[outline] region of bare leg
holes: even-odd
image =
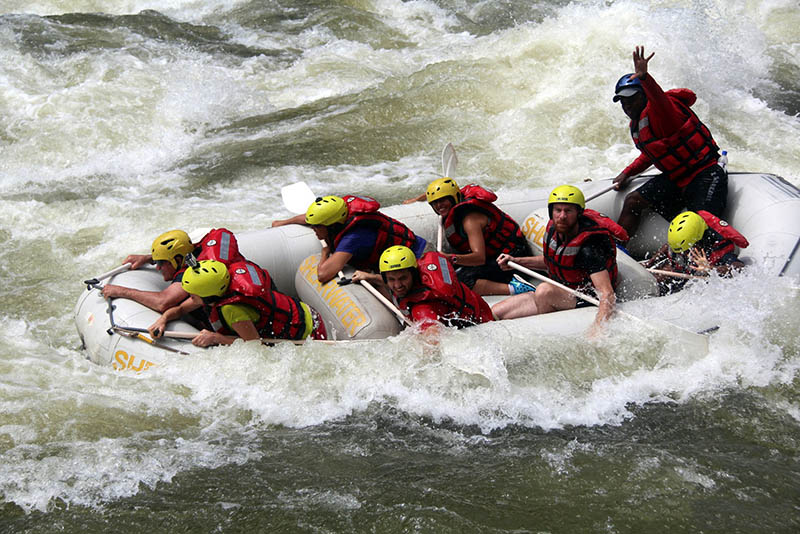
[[[509,295],[510,291],[508,283],[496,282],[484,279],[477,279],[472,289],[476,293],[479,295]]]
[[[534,315],[538,313],[535,297],[533,291],[512,296],[502,301],[495,304],[492,308],[492,312],[498,320],[511,319]]]
[[[542,283],[537,287],[537,291],[534,293],[536,300],[536,305],[538,313],[542,314],[569,309],[575,308],[577,303],[576,297],[568,292],[549,283]]]
[[[647,201],[638,191],[633,191],[626,196],[622,209],[617,222],[627,231],[629,237],[633,237],[637,230],[640,221],[642,210],[650,205]]]

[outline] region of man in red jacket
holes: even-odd
[[[719,149],[707,127],[703,124],[690,108],[696,100],[696,95],[688,89],[675,89],[664,92],[648,72],[648,63],[654,54],[644,57],[644,47],[637,47],[633,53],[634,73],[624,75],[617,83],[613,100],[621,103],[623,111],[630,119],[630,130],[634,143],[642,154],[613,180],[617,190],[624,189],[632,177],[643,172],[652,164],[662,173],[627,195],[618,222],[631,236],[636,232],[643,208],[650,208],[662,215],[666,220],[671,220],[685,208],[692,211],[704,210],[721,218],[727,202],[727,174],[718,164]]]

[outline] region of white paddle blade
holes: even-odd
[[[454,178],[458,161],[453,144],[449,142],[444,148],[442,154],[442,168],[443,176],[446,177]]]
[[[290,213],[301,214],[306,213],[307,209],[316,199],[316,195],[305,182],[299,182],[281,187],[281,194],[284,205]]]

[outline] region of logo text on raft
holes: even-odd
[[[532,215],[525,219],[523,224],[522,231],[527,238],[541,248],[543,248],[543,238],[547,225],[547,221],[542,220],[538,215]]]
[[[319,283],[317,275],[317,265],[318,257],[310,256],[300,265],[299,270],[307,282],[312,285],[331,310],[338,318],[351,336],[355,335],[359,328],[367,322],[367,318],[362,311],[345,290],[334,282],[323,285]]]
[[[138,372],[144,371],[155,363],[139,358],[138,366],[136,363],[137,357],[122,350],[117,350],[114,356],[113,368],[118,371],[127,370]]]

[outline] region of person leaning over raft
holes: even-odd
[[[722,276],[730,276],[733,270],[740,270],[745,266],[735,253],[736,247],[745,248],[750,244],[744,236],[725,221],[708,212],[702,210],[696,213],[691,211],[683,212],[674,218],[670,224],[668,232],[668,242],[647,262],[646,267],[654,267],[660,270],[695,275],[707,275],[713,270]],[[656,274],[661,294],[666,294],[682,289],[687,281],[663,275]]]
[[[261,338],[298,340],[310,337],[314,339],[325,339],[327,335],[325,325],[315,310],[299,300],[283,294],[275,290],[268,272],[249,261],[235,262],[228,267],[224,263],[213,260],[204,260],[186,271],[181,282],[182,287],[192,297],[179,305],[166,311],[148,330],[155,339],[165,331],[167,323],[201,307],[205,309],[213,330],[204,329],[191,341],[195,346],[230,345],[238,338],[248,341]]]
[[[512,274],[499,269],[496,259],[502,253],[516,255],[531,255],[531,250],[518,224],[507,214],[495,206],[496,194],[472,183],[460,189],[452,178],[444,177],[431,182],[427,188],[426,197],[429,204],[436,213],[442,217],[445,234],[450,245],[458,253],[447,256],[455,267],[459,279],[479,295],[512,295],[534,290],[532,286],[514,279]]]
[[[310,225],[318,238],[325,243],[317,270],[319,282],[323,284],[335,278],[345,265],[349,264],[360,270],[374,272],[378,270],[378,262],[381,252],[392,245],[401,245],[411,248],[417,257],[421,256],[427,243],[425,239],[416,235],[404,224],[378,211],[380,204],[370,197],[347,195],[343,197],[327,196],[318,198],[309,207],[305,215],[300,215],[284,220],[274,222],[273,227],[291,223]]]
[[[624,189],[632,177],[645,171],[652,164],[662,173],[626,196],[618,221],[631,237],[636,233],[643,208],[651,208],[669,221],[685,208],[693,211],[704,210],[722,218],[727,202],[728,179],[725,171],[718,165],[719,149],[710,132],[690,108],[696,101],[696,94],[688,89],[675,89],[664,92],[648,71],[648,63],[654,54],[644,58],[644,47],[637,47],[633,53],[634,73],[623,75],[616,84],[614,101],[620,101],[623,111],[630,119],[630,130],[635,145],[642,153],[614,179],[616,190]]]
[[[153,262],[165,281],[172,283],[162,291],[147,291],[110,284],[105,285],[102,290],[102,295],[106,298],[127,298],[159,312],[163,312],[177,305],[189,296],[182,288],[180,282],[187,265],[187,259],[190,255],[199,260],[214,259],[227,263],[244,260],[239,252],[236,238],[229,230],[223,228],[210,230],[197,244],[193,243],[185,231],[176,229],[163,233],[153,241],[150,254],[130,254],[123,263],[131,263],[131,269],[137,269],[143,265]]]
[[[627,241],[627,234],[623,228],[606,216],[585,207],[584,194],[577,188],[568,184],[554,188],[549,197],[548,206],[550,217],[543,240],[544,255],[517,258],[503,253],[497,260],[502,269],[510,269],[507,261],[514,261],[525,267],[546,272],[550,278],[573,289],[592,295],[596,294],[600,302],[595,321],[597,326],[609,318],[615,307],[616,297],[614,291],[617,284],[616,241]],[[535,292],[515,295],[494,305],[492,310],[498,319],[509,319],[581,307],[588,304],[561,288],[545,282],[539,285]]]
[[[353,277],[353,281],[367,280],[373,283],[384,292],[387,287],[391,296],[400,311],[425,330],[436,324],[461,328],[494,320],[491,309],[483,299],[458,280],[453,267],[444,255],[435,251],[427,252],[418,261],[411,249],[404,246],[394,246],[385,250],[380,257],[380,275],[371,275],[358,270]]]

